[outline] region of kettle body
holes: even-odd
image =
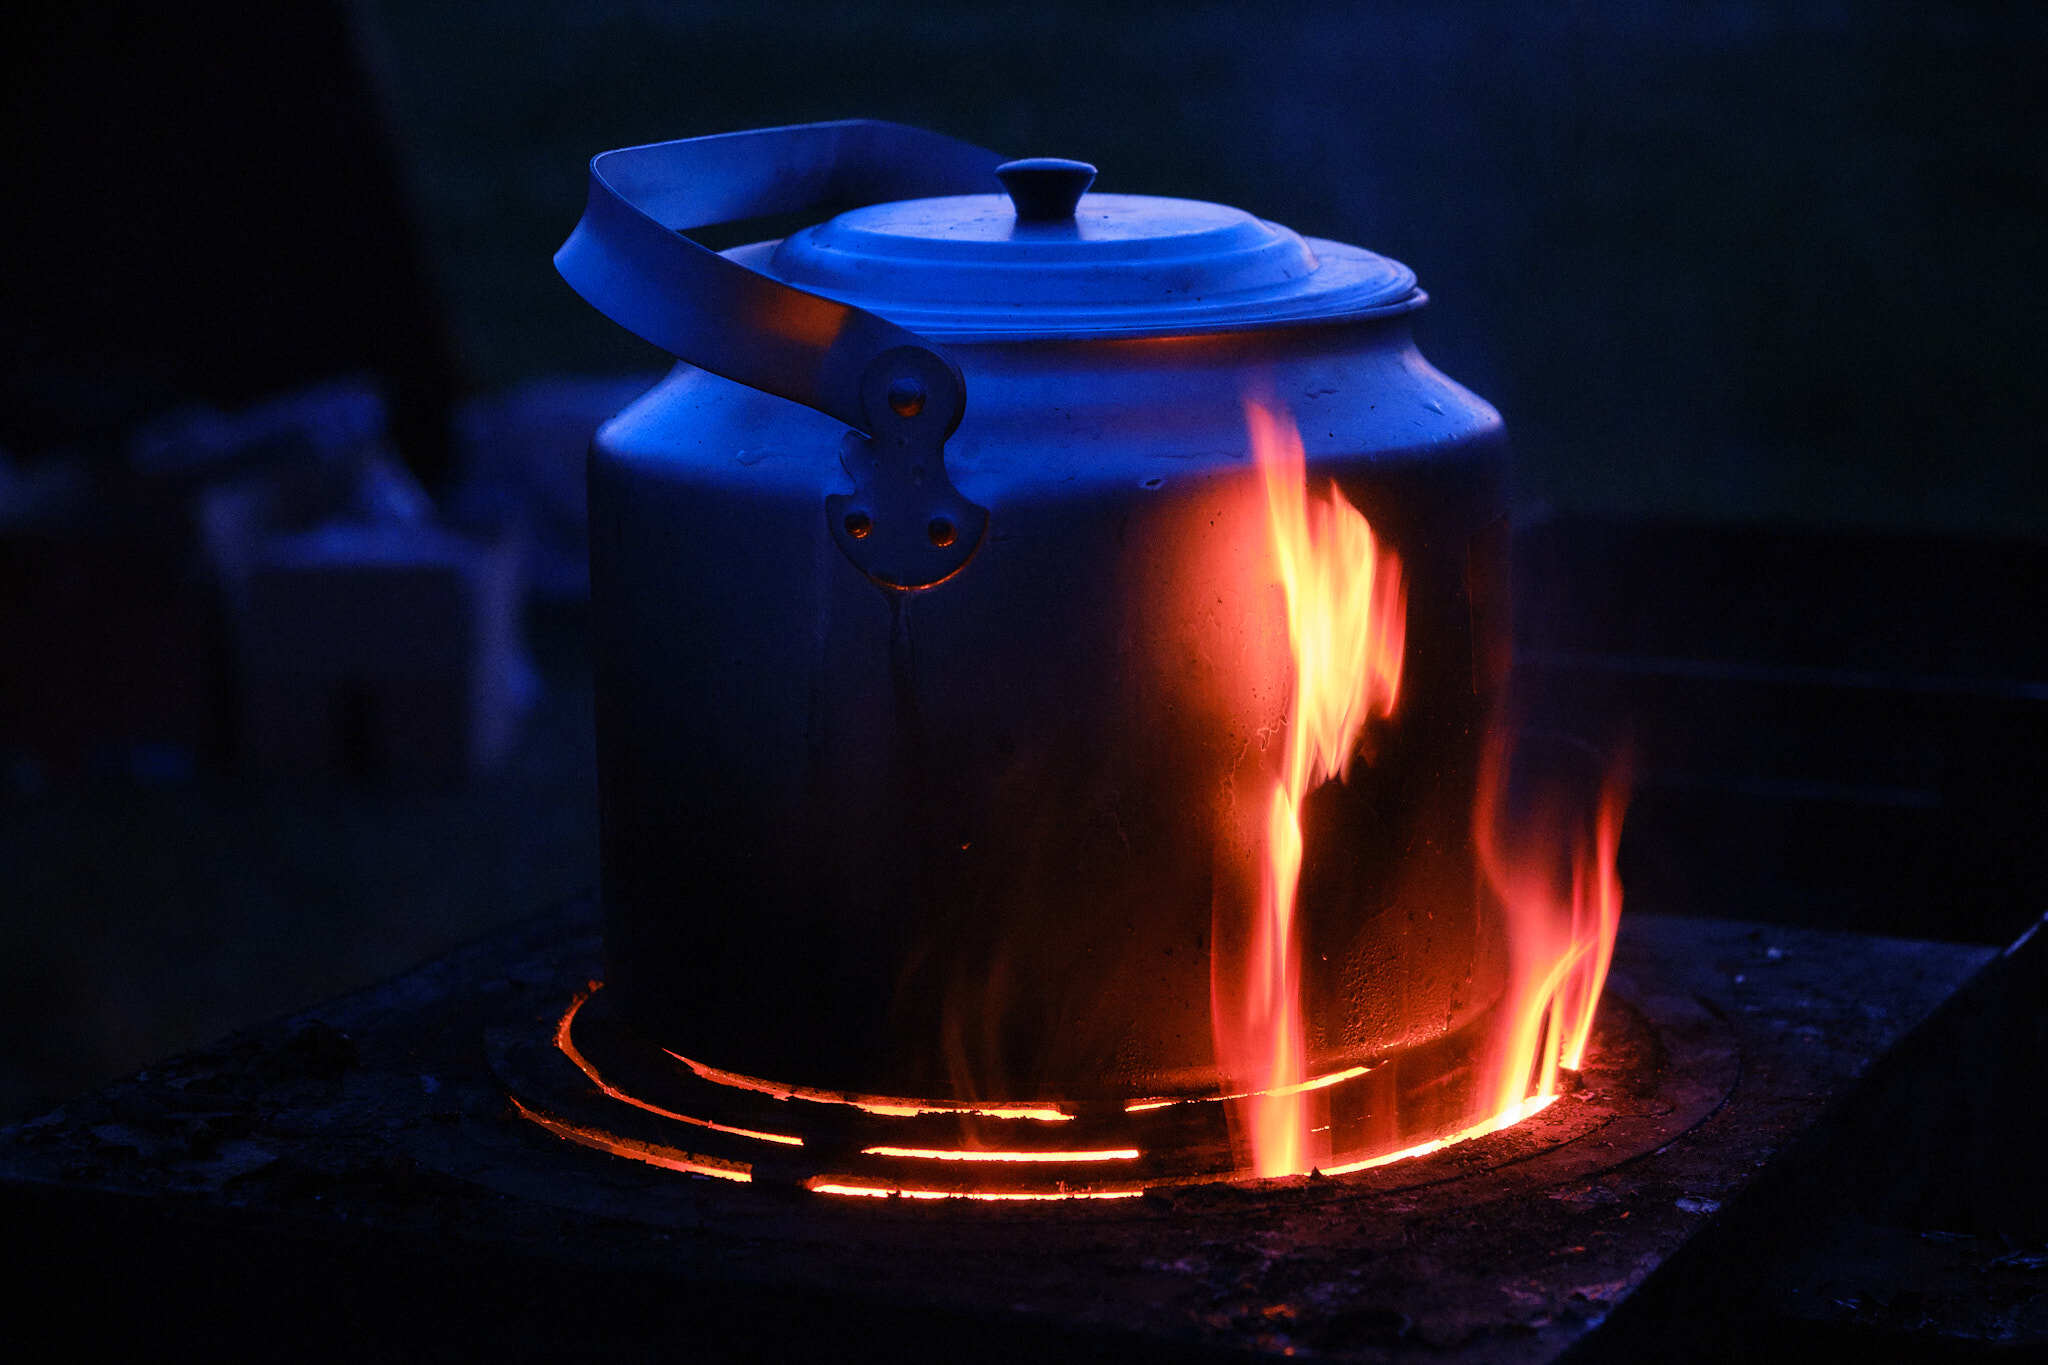
[[[718,257],[725,268],[898,325],[940,360],[896,377],[816,378],[753,362],[793,305],[762,310],[711,290],[689,305],[692,333],[622,317],[685,360],[596,434],[589,475],[607,992],[630,1025],[671,1052],[731,1071],[857,1094],[1107,1102],[1136,1095],[1213,1093],[1221,1083],[1210,1025],[1218,924],[1246,896],[1244,840],[1279,762],[1294,668],[1245,404],[1289,415],[1299,431],[1312,487],[1335,486],[1400,558],[1408,603],[1400,707],[1365,761],[1307,798],[1298,925],[1309,1068],[1372,1065],[1457,1032],[1497,1003],[1502,937],[1475,867],[1471,825],[1480,754],[1507,665],[1503,435],[1498,414],[1419,356],[1408,325],[1423,296],[1392,262],[1180,200],[1108,204],[1092,239],[1087,196],[1048,227],[1013,191],[886,198],[797,237]],[[613,243],[595,269],[589,246],[563,273],[616,317],[618,289],[666,287]],[[858,557],[886,515],[910,522],[933,561]],[[918,409],[929,388],[944,435],[886,450],[888,410]],[[856,326],[804,332],[841,369]],[[1352,291],[1313,278],[1331,260],[1354,263]],[[945,189],[989,170],[970,156]]]

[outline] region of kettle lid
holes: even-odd
[[[1305,237],[1238,209],[1199,200],[1085,192],[1095,168],[1079,162],[1040,158],[1001,166],[1004,193],[954,195],[880,203],[854,209],[782,240],[728,253],[788,284],[869,310],[922,334],[959,339],[1045,339],[1147,336],[1237,330],[1402,313],[1425,301],[1408,266],[1357,247]]]

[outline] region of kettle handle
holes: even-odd
[[[857,488],[826,499],[830,532],[851,561],[878,583],[899,588],[930,587],[959,571],[983,539],[988,513],[959,494],[943,471],[943,446],[964,412],[965,384],[957,364],[929,341],[870,312],[774,281],[680,235],[686,229],[843,203],[862,204],[990,189],[1002,156],[922,129],[882,121],[848,120],[723,134],[624,148],[593,157],[585,213],[553,259],[565,281],[605,316],[691,365],[826,413],[871,439],[851,438],[842,459]]]
[[[818,410],[872,436],[871,418],[861,397],[861,376],[876,358],[899,347],[915,347],[936,356],[957,385],[959,369],[933,343],[872,313],[772,280],[680,235],[684,231],[753,217],[912,198],[994,190],[998,153],[921,129],[875,120],[845,120],[698,137],[608,151],[593,158],[585,213],[553,259],[560,274],[583,298],[615,322],[692,365]]]

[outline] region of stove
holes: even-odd
[[[234,1354],[327,1328],[395,1350],[526,1356],[640,1351],[893,1358],[1200,1358],[1246,1352],[1344,1359],[1541,1361],[1673,1329],[1654,1315],[1668,1276],[1725,1224],[1768,1215],[1774,1171],[1792,1168],[1878,1061],[1970,979],[2011,978],[2039,944],[2001,959],[1990,949],[1640,914],[1624,922],[1582,1072],[1551,1105],[1514,1127],[1348,1174],[1227,1182],[1192,1178],[1219,1132],[1200,1110],[1078,1114],[1068,1121],[953,1113],[879,1114],[826,1097],[735,1085],[633,1042],[604,1011],[597,909],[577,901],[370,991],[162,1065],[9,1133],[0,1160],[17,1237],[37,1249],[25,1286],[119,1282],[140,1331],[192,1332]],[[1061,1151],[1138,1149],[1136,1158],[1034,1162],[1027,1192],[1118,1194],[1106,1199],[946,1199],[961,1163],[934,1156],[966,1125],[1044,1131]],[[1681,1277],[1694,1288],[1727,1278],[1726,1259]]]

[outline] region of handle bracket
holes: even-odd
[[[834,539],[847,558],[879,585],[907,589],[933,587],[960,572],[985,538],[990,513],[964,497],[952,483],[944,464],[944,443],[958,424],[964,405],[964,388],[951,364],[931,351],[912,346],[886,352],[869,365],[859,385],[871,435],[849,432],[842,445],[841,464],[856,485],[852,493],[827,496],[827,522]]]
[[[852,562],[876,582],[903,589],[930,587],[959,571],[984,538],[989,512],[964,499],[945,472],[943,448],[965,409],[965,385],[957,365],[931,342],[871,312],[782,283],[746,268],[680,235],[688,229],[845,201],[860,204],[985,190],[1001,157],[990,151],[919,129],[879,121],[857,120],[741,132],[621,149],[592,158],[586,212],[554,259],[565,280],[604,315],[691,365],[829,414],[854,429],[841,459],[856,489],[826,498],[832,534]]]

